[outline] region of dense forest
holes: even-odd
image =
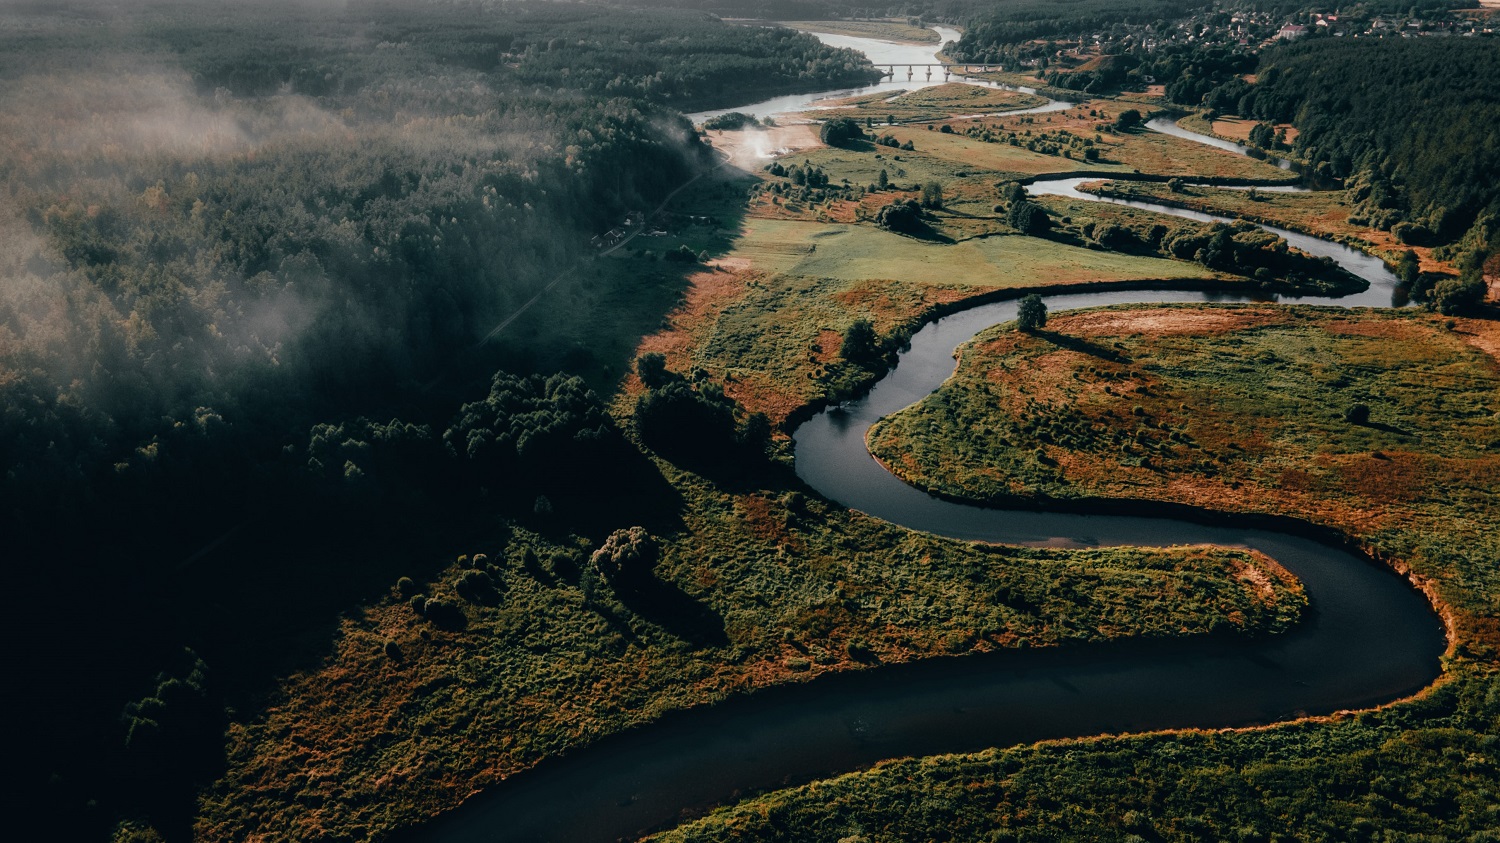
[[[1356,220],[1393,233],[1403,242],[1421,245],[1447,245],[1441,253],[1454,258],[1463,273],[1461,298],[1482,296],[1481,264],[1500,247],[1500,122],[1500,50],[1489,39],[1321,39],[1263,51],[1255,85],[1233,78],[1203,95],[1210,106],[1271,123],[1292,123],[1300,130],[1292,151],[1320,176],[1342,179],[1353,191]]]
[[[0,481],[0,525],[7,537],[7,573],[19,592],[49,596],[11,621],[46,642],[21,654],[21,674],[50,677],[44,691],[16,700],[29,732],[15,750],[65,838],[119,810],[178,816],[193,781],[211,767],[226,688],[254,685],[253,670],[226,662],[222,642],[251,653],[259,627],[299,628],[297,617],[328,618],[383,577],[379,525],[443,525],[484,501],[488,512],[565,508],[569,497],[640,499],[649,475],[587,386],[532,349],[482,342],[494,326],[548,285],[566,302],[603,281],[583,260],[592,238],[717,163],[676,109],[702,103],[731,105],[749,95],[856,84],[875,76],[862,57],[788,30],[731,26],[701,12],[624,11],[557,3],[275,2],[230,5],[164,0],[120,8],[90,3],[6,5],[0,15]],[[66,593],[67,623],[39,606]],[[103,796],[99,811],[76,808]]]
[[[994,48],[1040,38],[1065,38],[1099,31],[1120,23],[1149,24],[1183,16],[1191,11],[1210,5],[1199,0],[1147,0],[1126,4],[1101,0],[1018,0],[977,9],[959,45],[958,58],[979,62]]]

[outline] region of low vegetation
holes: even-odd
[[[1048,236],[1071,244],[1131,254],[1157,256],[1197,262],[1208,268],[1249,276],[1268,292],[1339,295],[1368,289],[1367,281],[1336,266],[1330,258],[1315,257],[1290,248],[1284,239],[1245,220],[1228,223],[1199,222],[1157,212],[1123,206],[1055,196],[1041,196],[1035,201],[1059,221]]]
[[[1081,189],[1104,196],[1146,201],[1260,222],[1346,244],[1380,257],[1395,265],[1408,249],[1417,254],[1423,271],[1457,274],[1450,261],[1437,260],[1431,247],[1402,243],[1392,233],[1352,221],[1355,203],[1347,191],[1336,190],[1290,193],[1240,188],[1233,189],[1175,183],[1118,181],[1085,184]]]
[[[65,596],[69,619],[18,652],[17,675],[67,675],[19,699],[21,799],[66,839],[386,839],[515,772],[670,711],[832,672],[1002,648],[1191,635],[1252,636],[1288,631],[1308,605],[1301,588],[1265,557],[1221,548],[1074,550],[982,547],[908,532],[805,495],[789,470],[784,425],[815,404],[852,395],[883,371],[915,325],[948,307],[1055,285],[1306,285],[1312,269],[1262,235],[1026,196],[1027,177],[1076,172],[1277,183],[1293,177],[1269,164],[1141,130],[1142,110],[1096,98],[1055,114],[1005,114],[1042,103],[1032,95],[961,85],[848,101],[816,130],[727,114],[708,129],[753,132],[759,148],[805,147],[754,173],[724,165],[679,112],[876,80],[864,57],[787,28],[743,27],[693,9],[670,10],[546,3],[269,0],[235,7],[149,0],[122,10],[74,0],[0,9],[0,517],[16,593]],[[875,447],[903,475],[949,494],[996,501],[1131,496],[1300,515],[1344,530],[1425,577],[1458,614],[1452,682],[1388,711],[1238,735],[1153,736],[900,763],[718,815],[673,839],[777,839],[776,826],[843,839],[1336,836],[1331,829],[1493,828],[1496,630],[1493,511],[1499,443],[1491,324],[1415,313],[1337,315],[1274,308],[1153,310],[1178,333],[1117,315],[1050,315],[1030,301],[1024,335],[994,334],[949,391],[877,430]],[[1387,168],[1379,158],[1409,156],[1411,138],[1329,125],[1328,102],[1269,72],[1245,100],[1245,54],[1171,45],[1143,61],[1110,56],[1040,73],[1041,82],[1099,93],[1158,74],[1166,98],[1219,109],[1238,96],[1261,146],[1277,144],[1270,120],[1306,128],[1282,138],[1328,175],[1348,176],[1349,215],[1307,225],[1375,229],[1401,246],[1397,272],[1427,284],[1434,303],[1469,294],[1495,238],[1483,154],[1440,178],[1465,184],[1446,205],[1423,185],[1435,157]],[[980,21],[950,53],[1005,65],[1056,51],[1030,38],[1130,22],[1093,0],[1054,14],[1029,1]],[[909,18],[813,25],[861,34],[932,36]],[[1376,88],[1415,108],[1410,78]],[[818,0],[822,16],[864,14],[844,0]],[[1195,202],[1259,202],[1192,189]],[[1442,151],[1475,135],[1444,125]],[[1462,281],[1422,274],[1446,259]],[[1287,49],[1286,67],[1317,64]]]
[[[893,95],[889,92],[880,92],[827,103],[828,117],[848,117],[872,124],[891,124],[941,120],[957,115],[985,115],[1040,106],[1046,103],[1046,98],[1014,91],[991,89],[960,83],[949,83]]]
[[[658,843],[781,842],[815,838],[846,841],[928,841],[937,828],[951,841],[1037,843],[1056,840],[1156,840],[1183,843],[1204,840],[1312,841],[1327,843],[1391,835],[1444,840],[1485,838],[1492,830],[1500,769],[1490,748],[1500,718],[1493,687],[1478,682],[1444,686],[1423,699],[1389,710],[1247,732],[1183,732],[1038,744],[967,755],[898,760],[878,765],[872,770],[769,794],[649,839]]]

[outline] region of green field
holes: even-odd
[[[1088,116],[1088,110],[1116,113],[1125,109],[1116,103],[1092,102],[1060,114],[1029,117],[1001,117],[953,123],[959,134],[946,134],[913,127],[896,127],[889,132],[900,141],[911,140],[921,155],[947,160],[955,165],[1031,175],[1072,172],[1083,169],[1093,172],[1132,172],[1161,176],[1208,177],[1284,183],[1296,178],[1270,164],[1194,142],[1148,131],[1111,135],[1100,130],[1109,120]],[[998,132],[1030,133],[1030,137],[1065,134],[1074,138],[1095,140],[1102,154],[1099,162],[1085,162],[1080,154],[1071,159],[1058,155],[1042,154],[1005,143],[984,141],[962,135],[964,129],[974,125],[989,127]]]
[[[1204,282],[1223,277],[1197,264],[1090,250],[1015,234],[978,238],[946,245],[905,237],[870,226],[750,218],[730,257],[750,260],[755,269],[732,296],[710,309],[696,310],[672,320],[673,347],[683,347],[676,364],[685,370],[696,366],[723,375],[727,390],[749,407],[780,419],[800,405],[852,389],[872,373],[838,358],[839,339],[855,318],[869,318],[883,336],[910,330],[935,307],[1006,289],[1164,279]]]
[[[864,225],[842,225],[780,220],[750,219],[744,236],[735,244],[735,253],[752,257],[761,265],[787,274],[852,281],[888,279],[906,283],[955,289],[965,287],[1000,289],[1050,285],[1150,279],[1214,278],[1218,275],[1196,264],[1083,249],[1037,238],[1014,235],[999,235],[946,244],[923,241]]]

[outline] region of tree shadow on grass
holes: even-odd
[[[1085,339],[1052,331],[1042,330],[1035,330],[1034,334],[1039,337],[1062,347],[1111,362],[1121,364],[1131,364],[1131,359],[1112,349]]]
[[[1405,437],[1412,437],[1416,435],[1411,431],[1391,424],[1374,421],[1367,421],[1363,422],[1355,422],[1356,425],[1373,429]]]
[[[615,596],[624,607],[642,619],[661,627],[670,634],[698,648],[725,646],[728,642],[724,620],[718,613],[673,583],[664,581],[649,572],[621,579],[616,583]]]

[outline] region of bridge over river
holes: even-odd
[[[977,73],[988,73],[1000,70],[1000,66],[985,64],[908,63],[892,63],[886,65],[885,75],[895,80],[898,67],[905,67],[907,71],[907,79],[913,79],[916,68],[924,68],[927,80],[932,78],[934,68],[940,69],[945,80],[950,78],[955,72],[961,76],[968,76]]]

